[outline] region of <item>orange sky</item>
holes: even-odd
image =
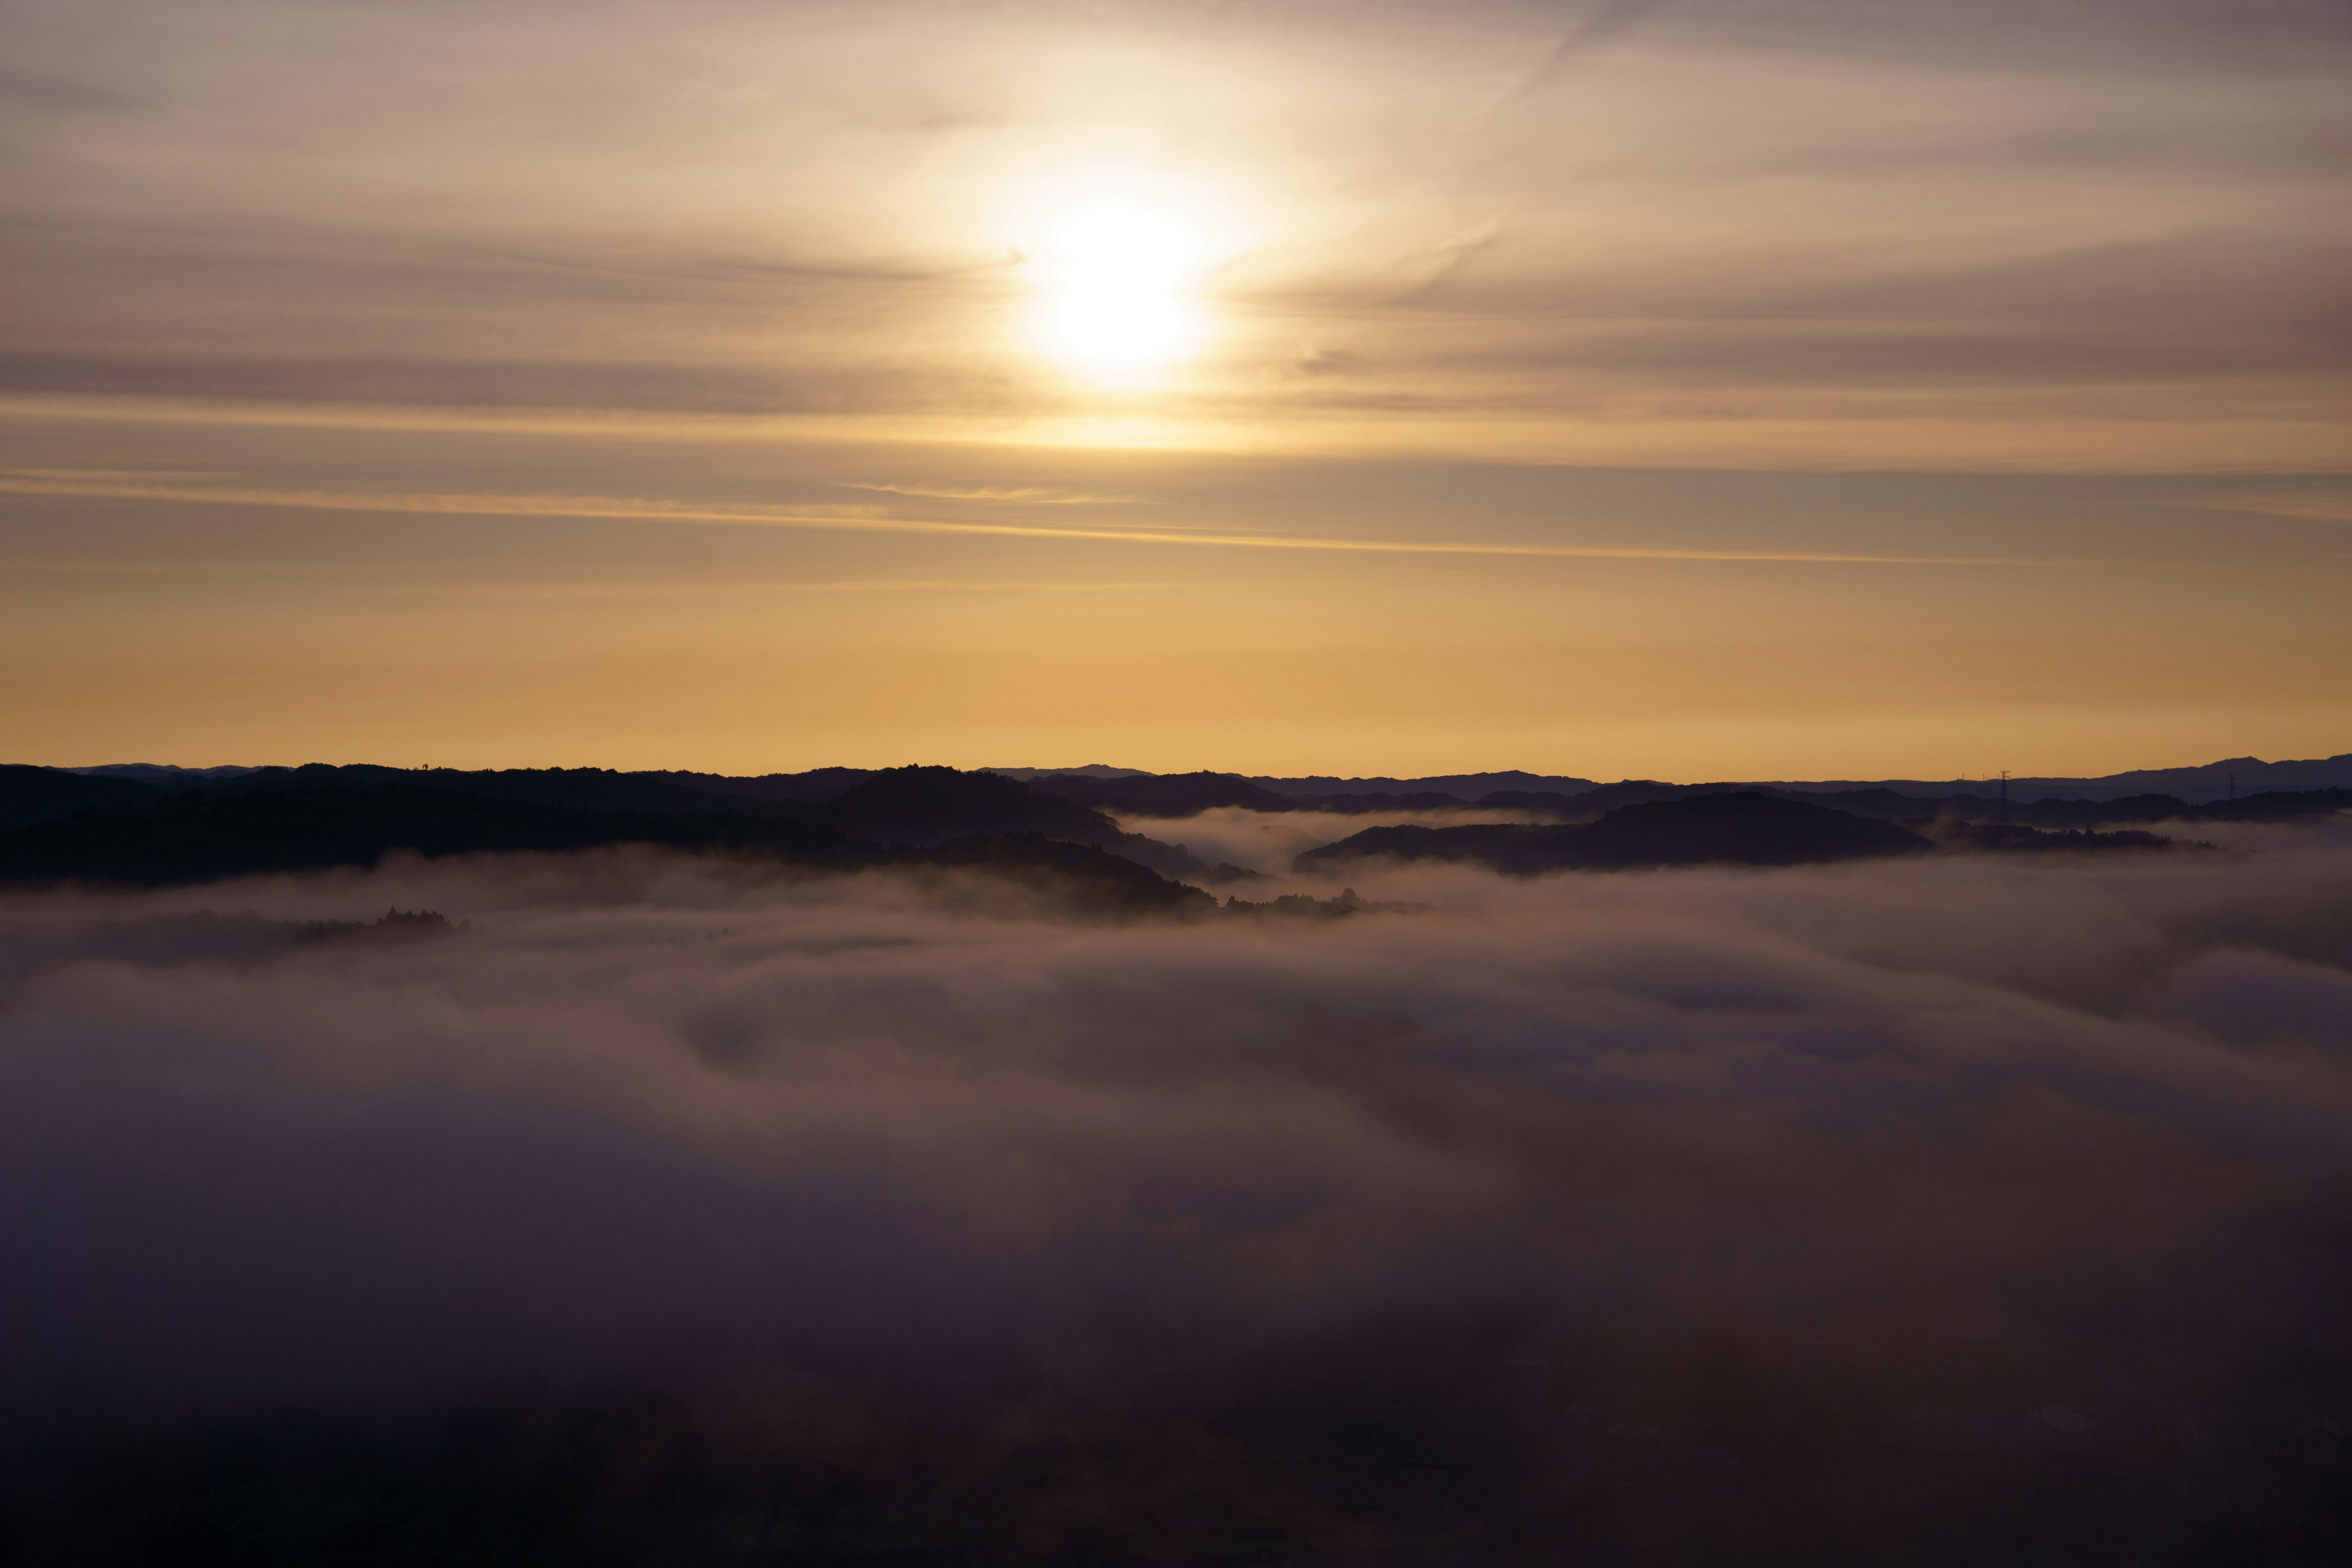
[[[1689,778],[2063,773],[2352,749],[2352,25],[2324,4],[1825,5],[546,5],[130,4],[12,7],[0,117],[13,168],[0,367],[0,727],[12,762],[570,763],[751,770],[916,761],[1369,773],[1500,768]]]

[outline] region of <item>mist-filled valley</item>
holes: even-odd
[[[2346,0],[15,0],[0,15],[0,1568],[2345,1568],[2352,1558],[2352,6]]]
[[[640,846],[420,858],[144,890],[57,886],[0,895],[0,1113],[14,1238],[1,1348],[9,1542],[26,1562],[1874,1562],[2340,1561],[2352,1458],[2352,818],[2194,827],[2220,848],[2171,855],[1919,856],[1815,866],[1504,877],[1468,864],[1356,862],[1354,913],[1085,912],[1047,885],[953,864],[814,868],[720,850]],[[1230,810],[1121,826],[1259,872],[1365,823]],[[1234,891],[1331,898],[1341,881],[1273,878]]]
[[[1300,809],[1276,813],[1237,807],[1210,807],[1184,818],[1119,815],[1115,819],[1129,831],[1163,842],[1177,843],[1202,860],[1228,864],[1265,875],[1286,876],[1302,853],[1373,827],[1404,826],[1438,827],[1483,824],[1533,824],[1549,820],[1543,814],[1525,810],[1452,807],[1342,812]]]

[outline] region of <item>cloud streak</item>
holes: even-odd
[[[0,476],[0,493],[344,511],[456,516],[582,519],[889,533],[952,534],[1241,549],[1428,555],[1917,566],[2045,566],[2065,563],[2034,558],[1683,549],[1340,538],[1210,531],[983,522],[890,516],[875,508],[767,507],[589,496],[490,494],[412,494],[216,488]]]
[[[961,487],[848,481],[838,481],[841,488],[919,498],[989,502],[1013,502],[1037,504],[1131,504],[1145,499],[1138,495],[1111,492],[1076,491],[1046,487],[1023,486],[992,487]]]

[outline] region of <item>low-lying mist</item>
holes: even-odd
[[[1276,875],[1286,874],[1298,852],[1375,827],[1412,825],[1438,827],[1490,823],[1537,823],[1556,820],[1534,812],[1465,807],[1459,809],[1406,810],[1349,814],[1308,811],[1263,812],[1239,807],[1216,807],[1181,819],[1117,816],[1121,828],[1168,843],[1181,843],[1202,860]]]
[[[1089,924],[978,879],[786,876],[746,863],[629,850],[425,862],[136,895],[61,892],[0,899],[0,1132],[15,1212],[0,1380],[16,1452],[52,1456],[248,1413],[429,1408],[483,1388],[657,1388],[786,1469],[815,1464],[935,1500],[954,1464],[908,1458],[1109,1432],[1144,1471],[1181,1448],[1191,1502],[1113,1487],[1124,1529],[1247,1516],[1299,1552],[1373,1539],[1539,1541],[1654,1507],[1696,1531],[1708,1507],[1798,1510],[1822,1562],[1830,1529],[1909,1531],[2043,1483],[2032,1465],[2169,1476],[2162,1507],[2242,1525],[2239,1481],[2200,1492],[2181,1474],[2284,1476],[2260,1508],[2337,1520],[2295,1489],[2352,1405],[2352,847],[2341,824],[2221,854],[2022,862],[1988,857],[1805,869],[1503,879],[1452,867],[1370,873],[1359,891],[1417,912]],[[1404,1525],[1325,1483],[1380,1465],[1473,1479]],[[470,929],[394,940],[291,941],[273,922],[369,919],[389,907],[433,909]],[[1209,814],[1178,833],[1205,858],[1280,859],[1288,840]],[[973,1487],[998,1502],[1057,1486],[997,1470]],[[1706,1552],[1669,1530],[1603,1560]],[[798,1538],[772,1507],[761,1542]]]

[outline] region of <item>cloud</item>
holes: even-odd
[[[2084,1325],[2116,1330],[2178,1382],[2261,1348],[2180,1324],[2116,1282],[2159,1279],[2200,1301],[2221,1288],[2198,1269],[2352,1174],[2352,850],[2056,866],[1987,861],[1830,870],[1499,880],[1453,871],[1397,875],[1361,890],[1436,908],[1334,923],[1084,926],[968,883],[783,879],[739,864],[627,854],[428,864],[138,897],[19,895],[0,907],[0,1127],[42,1237],[4,1361],[19,1411],[180,1395],[231,1402],[446,1386],[492,1375],[637,1373],[753,1349],[887,1363],[919,1380],[942,1357],[1076,1397],[1169,1390],[1373,1320],[1467,1316],[1529,1327],[1639,1303],[1675,1322],[1720,1313],[1901,1339],[1963,1320],[2058,1336],[2086,1366],[2111,1353]],[[307,919],[426,904],[474,926],[441,942],[231,952],[175,934],[199,907]],[[2251,1333],[2311,1335],[2323,1303],[2281,1280],[2232,1287]]]
[[[955,534],[1351,553],[1880,565],[2034,566],[2056,563],[2047,559],[1625,547],[1375,539],[1182,529],[1175,525],[1133,528],[971,521],[892,516],[882,507],[809,505],[784,507],[586,495],[369,493],[330,490],[284,490],[41,477],[0,471],[0,493],[348,511],[457,516],[603,519],[648,522],[917,534]]]
[[[751,580],[736,578],[720,581],[632,582],[624,584],[584,582],[394,584],[383,590],[394,595],[463,599],[572,600],[628,600],[667,597],[706,597],[797,594],[993,593],[1051,594],[1139,591],[1167,586],[1163,584],[1135,581],[960,580],[944,579]],[[107,570],[83,563],[52,567],[48,569]]]
[[[2352,523],[2352,494],[2325,490],[2303,492],[2271,492],[2212,497],[2197,504],[2210,510],[2244,512],[2294,519]]]
[[[1417,824],[1438,826],[1479,823],[1549,821],[1554,819],[1526,812],[1499,810],[1400,811],[1355,814],[1312,812],[1264,813],[1239,808],[1213,808],[1181,818],[1119,816],[1118,821],[1129,831],[1171,843],[1181,843],[1205,861],[1286,875],[1297,854],[1375,826]]]
[[[2292,1442],[2281,1421],[2334,1406],[2352,1130],[2352,845],[2341,833],[2213,857],[1503,879],[1430,868],[1359,884],[1422,914],[1095,926],[982,881],[790,878],[748,864],[627,851],[422,863],[131,896],[66,891],[0,898],[0,1129],[17,1226],[0,1377],[18,1432],[146,1431],[190,1409],[255,1419],[275,1408],[412,1412],[504,1386],[423,1452],[467,1454],[483,1421],[523,1423],[482,1485],[520,1486],[583,1422],[635,1452],[608,1395],[530,1413],[565,1389],[667,1389],[648,1405],[742,1474],[851,1488],[894,1520],[1072,1506],[1079,1451],[1213,1504],[1139,1497],[1113,1510],[1135,1521],[1203,1511],[1331,1520],[1330,1476],[1428,1473],[1450,1507],[1496,1509],[1542,1541],[1562,1498],[1675,1508],[1644,1474],[1740,1453],[1785,1530],[1908,1533],[1967,1517],[2040,1472],[1925,1469],[1905,1503],[1852,1511],[1922,1421],[1963,1405],[2004,1444],[2032,1443],[2032,1409],[2088,1412],[2067,1464],[2209,1465],[2215,1443]],[[394,903],[471,921],[467,932],[404,943],[291,942],[267,921],[367,917]],[[566,1482],[625,1513],[636,1481]],[[1639,1429],[1669,1458],[1628,1458],[1601,1434]]]
[[[1012,502],[1039,504],[1124,504],[1142,501],[1141,496],[1111,492],[1082,491],[1039,486],[965,487],[848,481],[838,481],[838,487],[920,498],[989,502]]]
[[[0,105],[58,114],[73,114],[126,110],[140,107],[135,100],[105,88],[67,79],[10,70],[0,72]]]

